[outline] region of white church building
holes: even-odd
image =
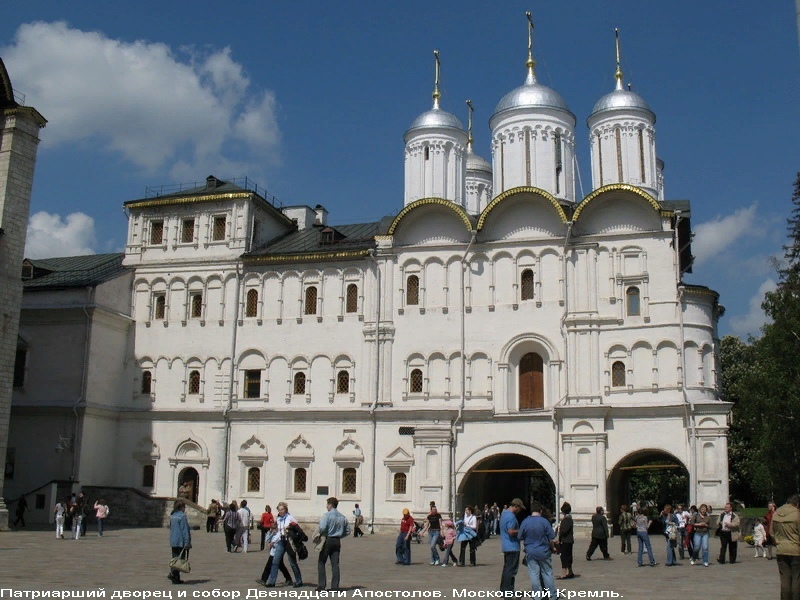
[[[73,479],[83,485],[130,487],[154,496],[174,496],[183,484],[197,503],[246,498],[255,508],[287,500],[295,517],[318,516],[328,495],[338,496],[346,512],[359,502],[370,521],[394,523],[405,506],[422,515],[432,500],[446,513],[470,504],[536,498],[552,508],[568,500],[579,518],[630,500],[624,489],[632,467],[675,463],[689,473],[685,500],[721,506],[728,498],[727,436],[730,405],[719,400],[717,323],[724,310],[713,290],[681,282],[691,263],[689,202],[665,200],[662,163],[656,154],[655,115],[641,96],[625,89],[618,65],[615,89],[598,100],[587,120],[592,190],[583,198],[576,196],[576,148],[588,139],[560,94],[538,82],[530,53],[522,85],[502,96],[491,118],[492,164],[473,153],[471,129],[441,107],[437,80],[431,109],[415,118],[404,135],[405,201],[397,215],[374,223],[332,226],[322,205],[277,207],[249,183],[208,178],[205,186],[125,202],[129,230],[123,258],[97,257],[87,269],[107,269],[94,282],[68,278],[49,286],[36,283],[64,266],[58,261],[29,261],[20,331],[21,365],[15,385],[8,447],[15,450],[5,494],[11,497],[52,479]],[[72,346],[69,371],[36,383],[33,373]],[[33,450],[38,435],[62,444],[56,460]]]

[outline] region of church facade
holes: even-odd
[[[432,108],[415,119],[404,135],[405,201],[397,215],[375,222],[331,227],[324,206],[276,207],[248,183],[208,178],[205,186],[125,202],[129,224],[123,264],[131,275],[127,335],[109,336],[107,343],[123,354],[118,394],[99,394],[94,406],[78,403],[75,410],[103,420],[93,449],[75,447],[82,484],[134,487],[157,496],[174,496],[179,489],[199,503],[245,497],[254,507],[287,499],[296,517],[316,516],[325,497],[335,494],[345,505],[360,503],[370,521],[389,524],[406,507],[423,514],[432,500],[446,513],[467,505],[534,498],[553,508],[568,500],[579,518],[626,501],[627,480],[636,468],[678,467],[688,475],[684,501],[721,506],[728,498],[727,435],[730,406],[718,397],[717,322],[723,311],[715,291],[681,282],[691,264],[689,203],[664,199],[663,164],[656,155],[654,114],[641,97],[623,87],[619,67],[616,89],[599,100],[588,119],[593,189],[585,198],[576,197],[576,119],[558,93],[538,82],[530,54],[524,83],[501,98],[491,119],[492,164],[473,154],[471,129],[441,108],[437,79]]]

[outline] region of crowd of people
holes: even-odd
[[[560,508],[561,518],[556,520],[540,503],[532,502],[529,513],[522,500],[516,497],[500,511],[496,506],[466,506],[462,517],[454,520],[440,514],[433,501],[422,525],[415,521],[409,509],[403,509],[395,545],[396,565],[411,565],[411,542],[417,536],[427,536],[431,566],[477,566],[477,550],[493,533],[500,536],[503,558],[500,591],[513,592],[520,563],[527,567],[533,593],[548,590],[552,598],[557,595],[555,581],[577,577],[573,570],[575,534],[571,505],[566,501]],[[743,522],[729,502],[717,517],[715,531],[709,506],[664,505],[661,509],[634,504],[621,506],[615,522],[618,527],[621,555],[632,555],[631,539],[635,536],[638,544],[637,566],[658,566],[651,535],[663,540],[665,566],[673,567],[688,559],[692,565],[709,567],[709,536],[716,535],[720,541],[719,564],[737,563]],[[752,531],[755,556],[772,559],[774,549],[778,562],[782,590],[789,590],[781,598],[796,598],[800,590],[800,496],[794,495],[780,508],[770,502],[766,516],[757,519]],[[268,504],[257,523],[261,534],[260,549],[270,551],[258,583],[267,587],[275,587],[279,571],[286,585],[304,586],[298,561],[309,555],[304,543],[309,540],[284,502],[279,502],[275,516]],[[340,582],[339,559],[342,538],[351,534],[350,521],[338,511],[338,500],[331,496],[312,540],[318,552],[318,590],[338,590]],[[222,522],[227,552],[248,551],[252,518],[246,500],[225,505],[214,500],[208,510],[207,531],[214,532]],[[597,507],[591,519],[591,532],[585,560],[592,561],[598,548],[604,560],[613,560],[607,543],[615,531],[604,507]],[[191,545],[191,536],[185,514],[185,501],[178,499],[171,520],[170,542],[173,557],[186,556]],[[363,516],[357,504],[353,514],[354,538],[362,534]],[[561,576],[553,576],[552,556],[561,555]],[[331,588],[327,588],[326,565],[330,561],[332,571]],[[171,570],[169,577],[174,583],[181,583],[179,571]]]
[[[57,539],[65,539],[64,531],[69,532],[69,538],[77,540],[86,535],[88,518],[94,510],[94,515],[97,525],[97,537],[103,537],[105,521],[110,514],[110,509],[104,499],[99,499],[92,505],[82,491],[58,501],[54,509]]]

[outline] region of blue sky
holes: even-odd
[[[759,300],[776,279],[768,257],[781,255],[793,181],[800,166],[800,60],[794,2],[608,0],[604,2],[489,2],[477,0],[426,2],[226,2],[130,2],[5,0],[0,27],[0,52],[16,89],[50,121],[42,134],[32,201],[28,256],[117,251],[124,247],[126,226],[121,203],[144,196],[145,186],[248,175],[285,204],[324,204],[333,223],[366,221],[399,211],[403,200],[403,133],[416,115],[430,108],[434,48],[441,50],[443,106],[466,123],[466,98],[474,103],[476,152],[490,161],[488,119],[501,96],[524,81],[527,38],[524,10],[534,11],[534,50],[539,80],[559,91],[577,117],[576,140],[585,194],[591,189],[586,118],[597,99],[614,88],[613,27],[620,27],[624,76],[657,114],[657,152],[665,162],[666,198],[691,200],[696,266],[687,281],[715,288],[727,310],[720,333],[755,334],[763,320]]]

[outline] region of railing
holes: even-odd
[[[155,198],[166,195],[178,194],[184,192],[195,189],[200,189],[205,190],[208,182],[204,179],[199,181],[187,182],[175,184],[156,186],[147,186],[145,189],[145,198]],[[258,195],[277,208],[282,208],[282,204],[277,197],[269,193],[265,188],[259,185],[247,176],[227,179],[220,179],[221,182],[232,184]]]

